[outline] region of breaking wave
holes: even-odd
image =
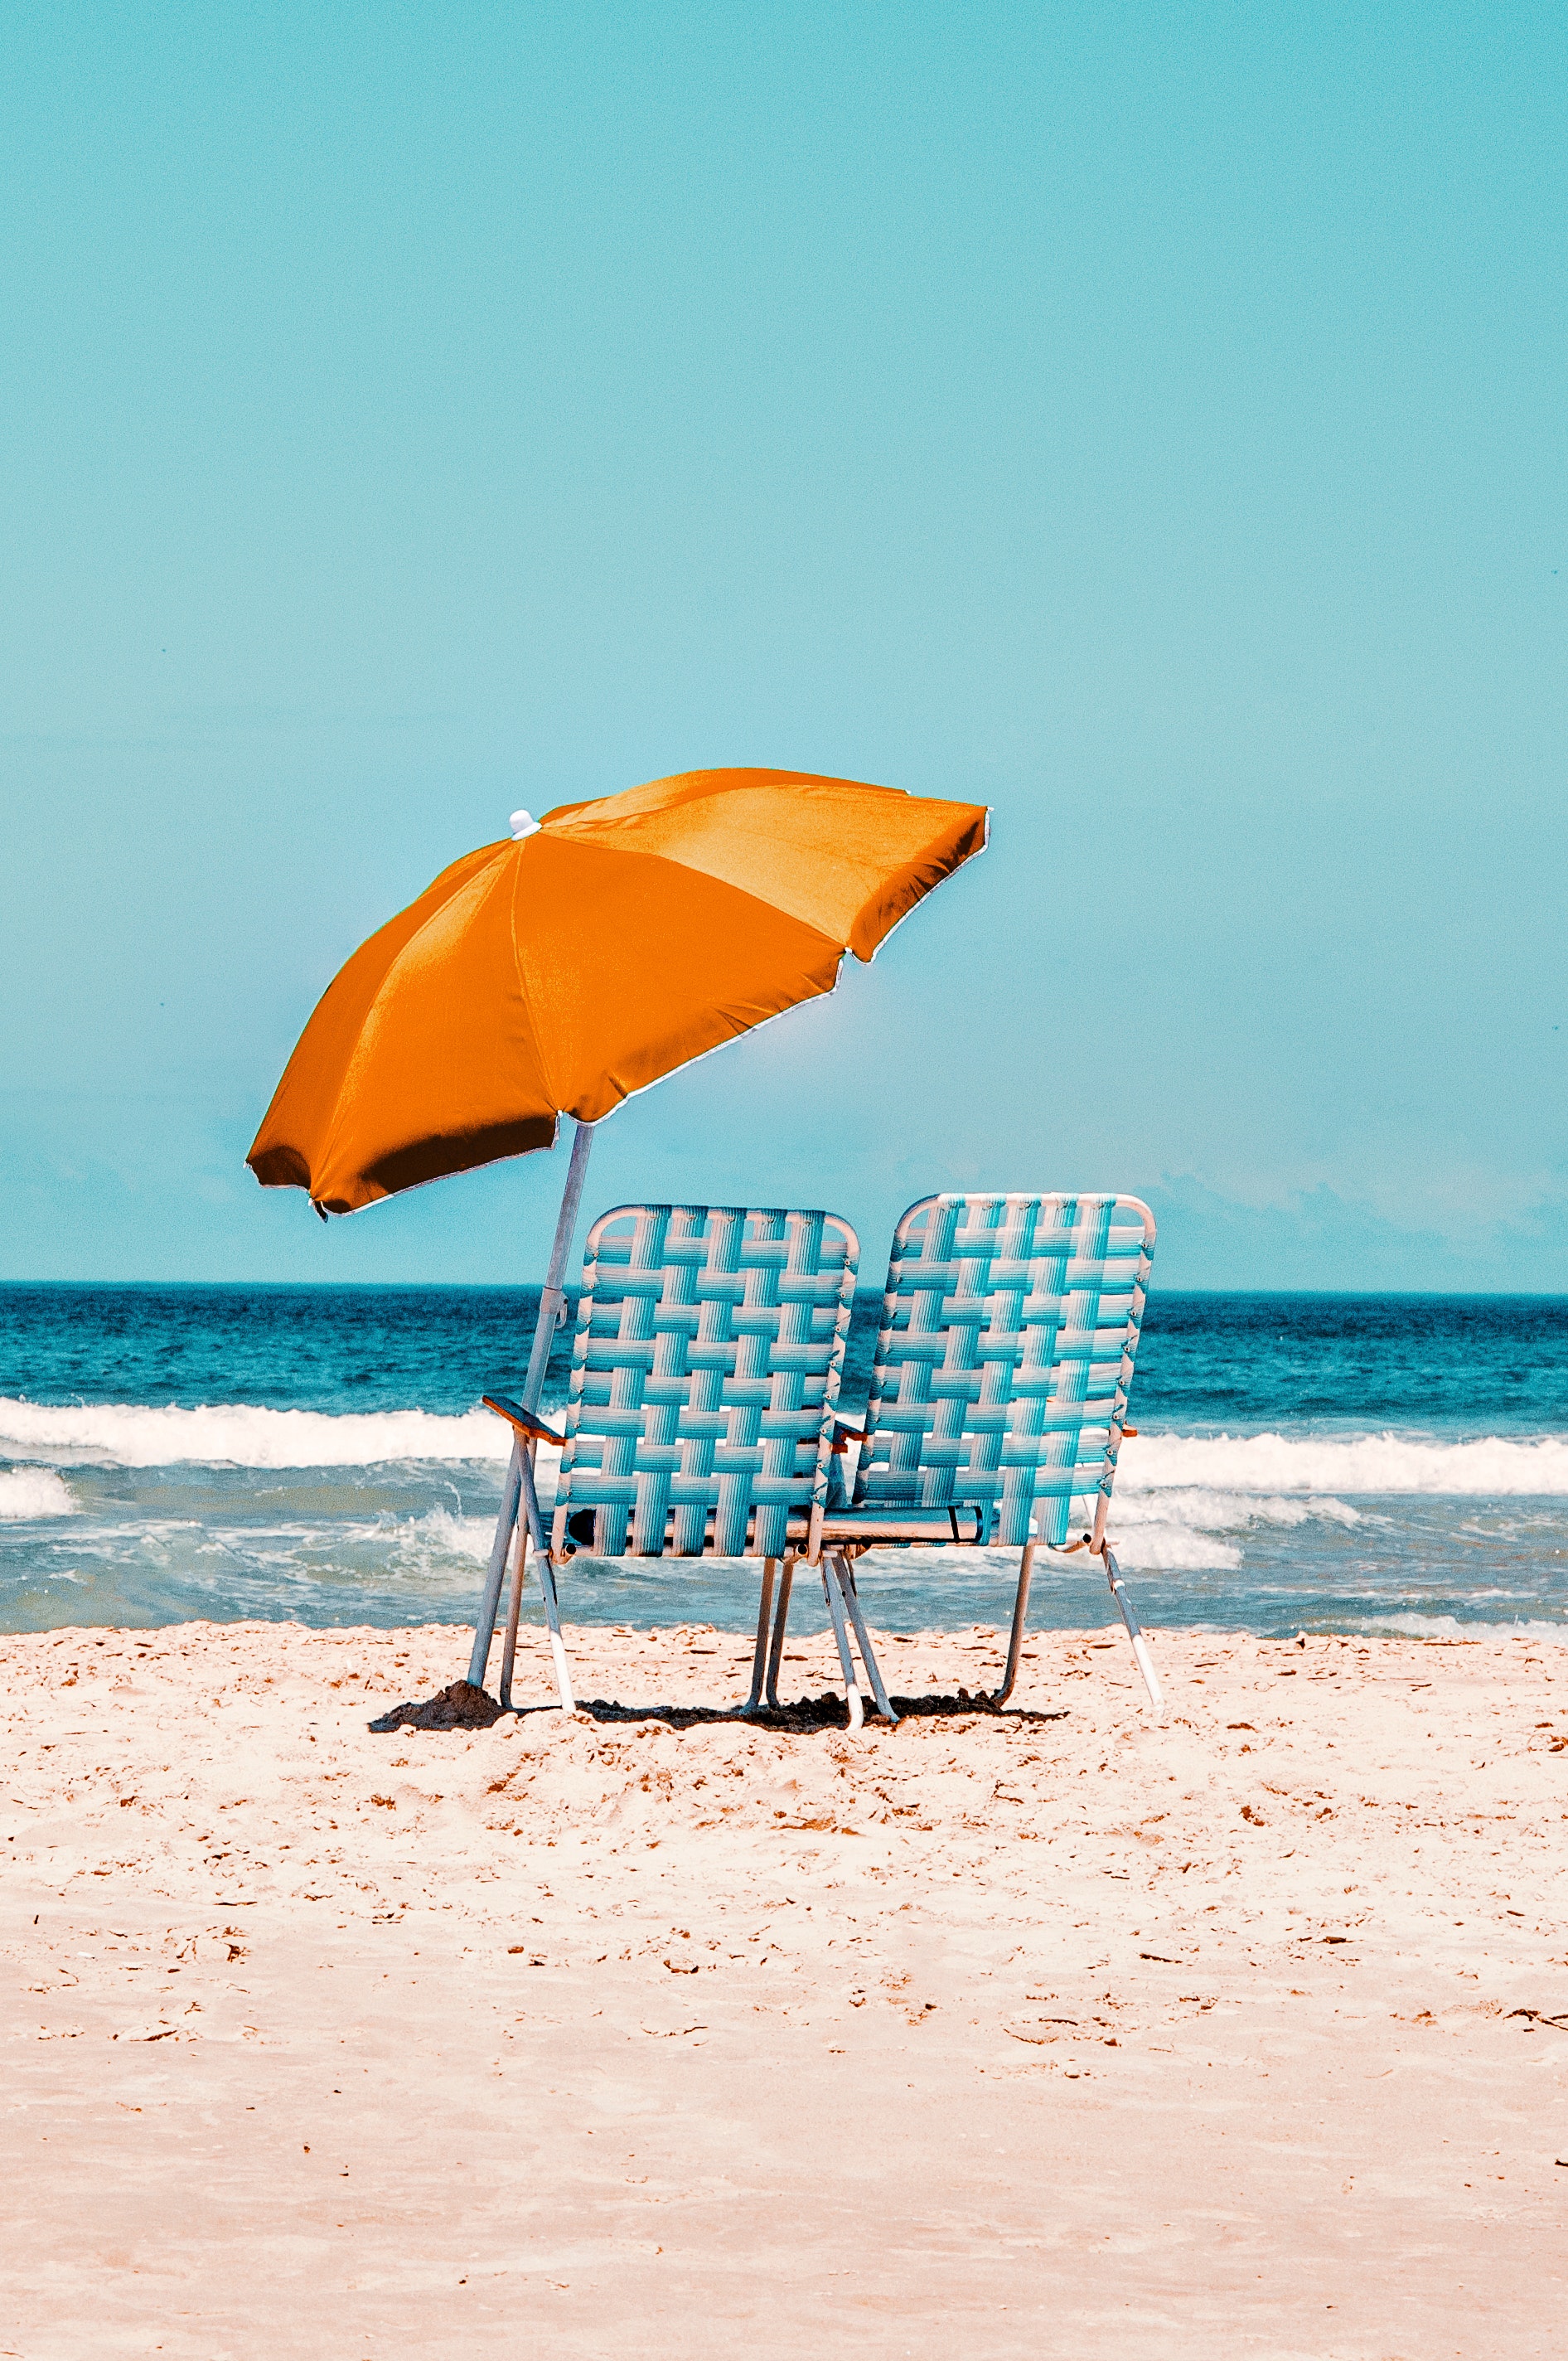
[[[438,1506],[403,1522],[396,1532],[395,1548],[403,1571],[420,1572],[455,1561],[465,1565],[480,1565],[488,1563],[496,1530],[496,1518],[465,1516]]]
[[[1358,1513],[1339,1496],[1442,1495],[1482,1498],[1568,1495],[1568,1440],[1487,1437],[1448,1443],[1392,1433],[1291,1438],[1277,1433],[1205,1437],[1145,1433],[1124,1445],[1115,1493],[1119,1526],[1156,1523],[1239,1532],[1258,1523],[1293,1524],[1313,1518],[1354,1523]],[[271,1469],[361,1466],[400,1462],[505,1462],[512,1438],[504,1422],[480,1409],[451,1416],[414,1410],[342,1414],[231,1403],[189,1408],[129,1403],[55,1406],[0,1397],[0,1456],[69,1464],[84,1461],[134,1467],[184,1464]],[[547,1488],[555,1455],[541,1451],[541,1490]],[[26,1513],[68,1513],[69,1495],[54,1509]]]
[[[1412,1438],[1390,1433],[1345,1437],[1323,1436],[1292,1439],[1272,1433],[1245,1437],[1142,1434],[1124,1447],[1115,1482],[1118,1504],[1141,1492],[1181,1488],[1245,1494],[1341,1493],[1365,1496],[1420,1494],[1482,1497],[1568,1495],[1568,1441],[1548,1438],[1512,1440],[1489,1435],[1455,1443]]]
[[[62,1478],[50,1468],[21,1467],[0,1471],[0,1521],[33,1521],[75,1514],[77,1506]]]
[[[1365,1618],[1361,1628],[1369,1632],[1391,1632],[1411,1637],[1469,1642],[1507,1639],[1568,1644],[1568,1620],[1521,1620],[1510,1622],[1464,1621],[1453,1616],[1411,1612]]]
[[[457,1417],[411,1411],[339,1414],[224,1403],[191,1409],[129,1404],[57,1407],[0,1398],[0,1455],[69,1463],[85,1460],[133,1467],[187,1464],[274,1469],[364,1466],[405,1461],[502,1461],[510,1455],[511,1433],[502,1421],[480,1409]]]

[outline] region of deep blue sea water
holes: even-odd
[[[0,1629],[260,1617],[328,1624],[468,1620],[482,1575],[510,1438],[477,1404],[482,1390],[519,1386],[537,1303],[532,1290],[0,1286]],[[1113,1518],[1113,1538],[1146,1620],[1255,1630],[1568,1629],[1568,1299],[1180,1294],[1155,1292],[1149,1305]],[[618,1567],[577,1559],[563,1580],[572,1620],[751,1626],[756,1572],[740,1565]],[[877,1620],[905,1629],[1000,1622],[1010,1606],[1013,1562],[1002,1552],[886,1553],[864,1561],[861,1584]],[[1069,1561],[1036,1576],[1034,1620],[1060,1626],[1105,1621],[1113,1610],[1099,1578]],[[863,1401],[880,1299],[859,1299],[843,1400]],[[564,1393],[565,1344],[560,1346],[545,1400]]]

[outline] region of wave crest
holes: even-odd
[[[50,1468],[21,1467],[0,1471],[0,1521],[19,1521],[54,1518],[77,1513],[77,1505],[61,1477]]]
[[[415,1410],[340,1415],[234,1403],[186,1408],[126,1404],[57,1407],[0,1398],[0,1453],[61,1462],[88,1461],[134,1467],[182,1464],[281,1468],[364,1466],[402,1461],[506,1461],[512,1435],[505,1422],[483,1410],[449,1417]]]
[[[1190,1436],[1146,1432],[1124,1446],[1117,1474],[1116,1502],[1120,1523],[1160,1521],[1237,1529],[1255,1521],[1288,1523],[1308,1516],[1352,1523],[1357,1512],[1334,1496],[1568,1497],[1568,1440],[1487,1437],[1444,1443],[1387,1433],[1354,1436]],[[0,1397],[0,1456],[142,1467],[185,1464],[272,1469],[357,1466],[402,1462],[505,1462],[512,1440],[506,1423],[479,1409],[454,1416],[410,1410],[336,1413],[232,1403],[187,1408],[131,1403],[57,1406]],[[557,1455],[546,1447],[539,1458],[543,1491]]]
[[[1547,1438],[1511,1440],[1490,1435],[1448,1444],[1385,1433],[1357,1436],[1288,1438],[1277,1433],[1206,1438],[1145,1433],[1124,1447],[1117,1469],[1116,1499],[1120,1506],[1142,1494],[1178,1488],[1231,1494],[1348,1493],[1364,1496],[1422,1494],[1481,1497],[1568,1496],[1568,1441]]]
[[[1488,1622],[1463,1620],[1452,1615],[1411,1612],[1365,1618],[1360,1628],[1371,1633],[1387,1631],[1411,1637],[1471,1642],[1504,1639],[1568,1644],[1568,1620],[1556,1622],[1527,1618],[1510,1622]]]

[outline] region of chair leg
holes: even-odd
[[[737,1709],[743,1716],[752,1715],[761,1708],[766,1677],[769,1627],[778,1561],[771,1556],[764,1560],[751,1690],[747,1702]]]
[[[826,1598],[836,1636],[844,1678],[850,1729],[858,1731],[863,1725],[863,1705],[855,1672],[846,1618],[845,1601],[835,1559],[825,1554],[819,1564]]]
[[[767,1705],[771,1709],[779,1710],[778,1681],[792,1592],[795,1558],[786,1555],[782,1570],[773,1638],[768,1659],[765,1696]]]
[[[514,1440],[481,1601],[477,1614],[475,1633],[467,1678],[474,1686],[484,1686],[498,1607],[514,1527],[520,1519],[523,1488],[521,1470],[524,1455]]]
[[[553,1565],[548,1551],[540,1550],[535,1553],[535,1566],[546,1617],[561,1708],[565,1713],[573,1713],[576,1709],[569,1668],[560,1628],[556,1590]]]
[[[853,1628],[862,1664],[868,1676],[878,1709],[891,1725],[896,1724],[899,1718],[893,1708],[872,1648],[860,1603],[852,1561],[841,1552],[837,1558],[840,1579],[840,1587]]]
[[[513,1562],[508,1614],[504,1638],[498,1698],[504,1711],[513,1710],[511,1688],[528,1544],[527,1527],[521,1520],[514,1532]]]
[[[999,1707],[1005,1704],[1012,1693],[1016,1680],[1028,1603],[1036,1544],[1032,1541],[1025,1545],[1021,1556],[1018,1583],[1003,1685],[992,1694],[992,1702]]]
[[[1135,1655],[1152,1706],[1157,1713],[1163,1713],[1165,1699],[1146,1644],[1117,1565],[1107,1544],[1102,1544],[1102,1556],[1108,1582],[1127,1630]]]

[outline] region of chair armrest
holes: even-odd
[[[509,1397],[486,1395],[482,1399],[482,1405],[510,1423],[517,1432],[531,1439],[549,1440],[554,1444],[564,1446],[565,1438]]]

